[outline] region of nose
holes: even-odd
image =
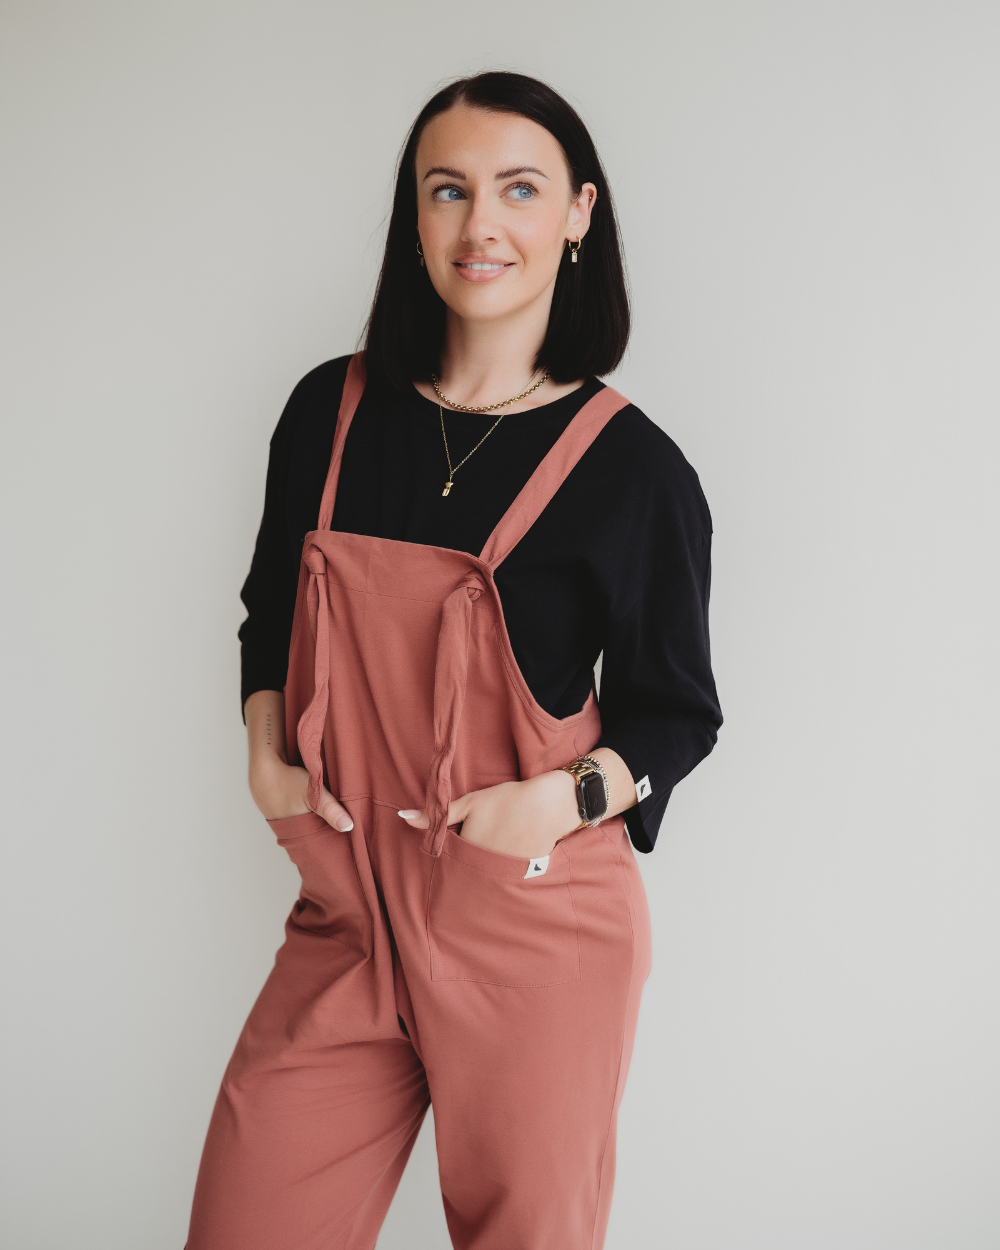
[[[494,195],[477,191],[468,202],[469,206],[462,233],[462,241],[477,246],[498,242],[504,238],[504,231],[498,219],[498,206]]]

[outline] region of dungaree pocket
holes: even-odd
[[[372,951],[372,918],[358,872],[352,840],[357,830],[347,833],[336,830],[314,812],[267,821],[300,873],[303,888],[287,922],[290,931],[336,940],[368,957]]]
[[[434,861],[429,886],[427,921],[431,978],[436,981],[469,981],[516,987],[543,987],[581,979],[578,921],[571,892],[571,861],[566,849],[558,845],[551,854],[546,872],[533,878],[528,872],[531,861],[508,856],[474,845],[449,831],[442,854]]]

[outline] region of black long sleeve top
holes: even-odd
[[[563,717],[580,710],[593,684],[595,663],[602,656],[599,699],[603,730],[600,744],[620,754],[638,785],[639,802],[624,814],[630,838],[638,851],[652,850],[672,787],[712,750],[722,720],[710,664],[708,625],[711,519],[697,476],[672,440],[632,404],[610,419],[526,535],[494,572],[514,656],[534,697],[552,716]],[[545,406],[505,416],[480,449],[455,473],[455,485],[446,499],[441,493],[447,470],[438,406],[415,391],[401,396],[368,384],[348,431],[332,524],[335,530],[479,553],[496,524],[572,418],[604,384],[589,378],[582,388]],[[243,700],[259,689],[284,689],[303,536],[316,526],[349,356],[314,368],[294,389],[271,440],[263,518],[242,599],[249,614],[241,627]],[[452,463],[457,464],[493,424],[496,415],[444,412]]]

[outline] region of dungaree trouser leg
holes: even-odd
[[[478,558],[453,550],[331,531],[330,526],[345,437],[365,383],[357,356],[348,372],[318,527],[305,538],[286,690],[289,751],[308,768],[314,805],[324,780],[354,818],[351,833],[336,832],[313,813],[269,822],[302,875],[302,891],[286,924],[286,938],[227,1067],[209,1129],[194,1200],[188,1250],[371,1250],[429,1103],[434,1106],[441,1187],[450,1234],[457,1250],[596,1250],[603,1245],[613,1182],[616,1118],[632,1047],[641,989],[649,969],[649,926],[643,888],[621,816],[560,840],[544,868],[466,842],[446,824],[449,801],[463,793],[550,770],[595,747],[602,729],[593,689],[580,712],[559,720],[537,705],[514,661],[492,572],[532,524],[601,428],[627,401],[607,387],[582,407],[503,517]],[[396,813],[403,807],[427,807],[432,822],[426,832],[413,831]]]

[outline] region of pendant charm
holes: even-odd
[[[576,250],[571,249],[571,263],[577,264],[577,255]]]
[[[445,497],[448,495],[453,485],[453,481],[449,480],[445,485],[442,491],[442,496]]]

